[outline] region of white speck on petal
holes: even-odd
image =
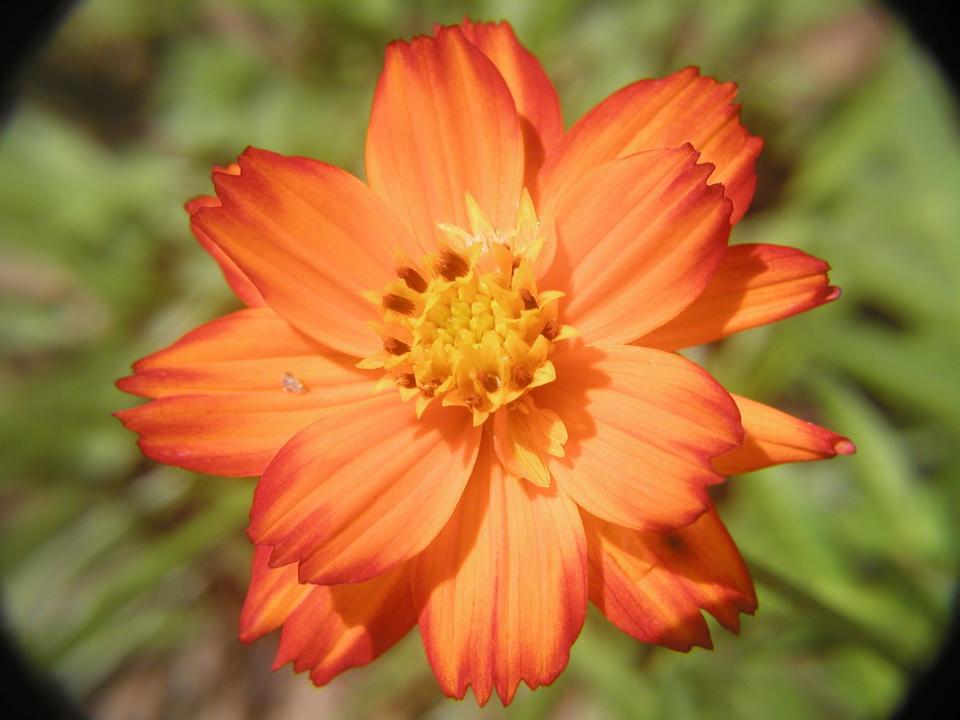
[[[302,394],[307,392],[307,388],[299,378],[289,372],[284,372],[281,382],[282,390],[295,394]]]

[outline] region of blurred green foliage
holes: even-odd
[[[317,157],[359,173],[369,103],[386,43],[462,17],[509,19],[558,85],[568,124],[618,86],[690,64],[740,84],[746,124],[765,139],[757,200],[732,240],[791,244],[828,259],[845,298],[823,309],[701,349],[697,357],[732,390],[763,399],[852,436],[860,451],[850,459],[773,469],[729,482],[720,507],[757,580],[762,608],[737,638],[716,630],[716,651],[681,655],[639,645],[592,616],[574,648],[569,668],[551,688],[521,692],[504,717],[725,717],[748,718],[881,717],[888,714],[937,648],[947,624],[958,564],[960,400],[956,358],[960,352],[960,146],[953,102],[933,67],[897,23],[870,4],[816,0],[643,1],[463,2],[373,0],[142,2],[94,0],[80,4],[24,76],[22,99],[0,138],[0,442],[5,451],[0,487],[0,560],[6,612],[30,654],[100,717],[298,717],[309,708],[330,717],[479,717],[473,702],[450,703],[436,690],[415,634],[372,666],[316,692],[305,678],[268,674],[270,639],[244,650],[233,638],[250,552],[243,531],[252,482],[203,477],[152,465],[109,413],[132,402],[111,386],[132,361],[233,306],[217,270],[189,236],[181,203],[208,190],[208,166],[229,161],[248,144]]]

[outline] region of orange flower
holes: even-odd
[[[482,705],[494,691],[508,704],[521,680],[533,687],[552,682],[564,667],[591,600],[617,626],[637,639],[681,650],[711,645],[703,609],[732,631],[757,605],[750,577],[706,492],[725,475],[855,450],[837,434],[724,390],[708,373],[674,351],[793,315],[835,299],[824,262],[788,247],[726,244],[732,225],[745,213],[755,187],[754,162],[762,144],[739,124],[734,88],[688,68],[663,79],[639,81],[616,92],[564,133],[557,94],[536,59],[519,44],[508,24],[464,24],[390,46],[374,100],[366,146],[366,183],[322,162],[249,148],[234,166],[213,172],[217,195],[188,203],[193,229],[247,307],[203,326],[135,365],[119,387],[153,401],[118,413],[150,458],[193,470],[228,476],[259,476],[248,533],[257,547],[240,632],[245,643],[283,626],[277,665],[292,662],[319,684],[375,658],[418,624],[429,662],[444,692],[462,698],[469,684]]]

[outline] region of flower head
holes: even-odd
[[[728,245],[729,230],[750,205],[761,142],[741,126],[733,88],[688,68],[663,79],[638,81],[611,95],[565,133],[556,92],[536,59],[519,44],[508,24],[465,23],[388,47],[367,133],[365,182],[322,162],[249,148],[234,165],[213,172],[216,195],[188,202],[192,228],[247,307],[196,329],[171,346],[138,362],[119,387],[152,401],[118,414],[151,458],[190,469],[229,476],[259,476],[248,533],[255,545],[251,586],[240,622],[244,642],[283,626],[277,664],[292,663],[319,684],[375,658],[417,625],[441,689],[460,698],[470,685],[481,704],[495,691],[508,704],[521,680],[533,687],[551,682],[564,667],[591,600],[619,628],[642,641],[682,650],[711,644],[703,609],[732,631],[757,604],[749,575],[706,491],[729,474],[854,451],[844,437],[728,391],[676,350],[794,315],[837,298],[824,262],[793,249],[768,245]]]

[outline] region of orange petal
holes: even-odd
[[[418,37],[410,43],[396,41],[387,47],[384,70],[377,85],[366,142],[366,171],[371,188],[389,204],[425,247],[432,247],[445,238],[436,223],[449,223],[462,228],[470,228],[465,196],[469,192],[497,230],[513,229],[523,181],[524,163],[523,137],[511,94],[503,78],[489,59],[465,38],[459,27],[441,28],[435,37]]]
[[[383,286],[395,273],[394,248],[417,254],[419,250],[388,209],[364,184],[344,171],[314,160],[285,156],[250,148],[240,158],[241,175],[214,174],[214,182],[222,207],[199,208],[192,217],[193,226],[210,237],[247,275],[273,309],[295,326],[336,350],[356,356],[367,356],[380,349],[380,341],[364,321],[377,318],[377,308],[361,297],[360,292]]]
[[[324,586],[298,584],[296,567],[269,568],[270,548],[260,547],[255,550],[251,583],[241,616],[241,640],[248,642],[283,625],[283,629],[274,668],[292,661],[297,672],[310,671],[310,678],[318,685],[323,685],[345,670],[367,664],[391,647],[416,624],[417,614],[412,602],[409,564],[403,564],[368,582],[350,585]]]
[[[575,505],[555,486],[543,489],[505,474],[496,457],[490,437],[486,432],[474,472],[459,505],[446,527],[417,561],[414,584],[416,600],[423,603],[419,625],[429,661],[445,694],[462,699],[469,684],[481,706],[487,702],[494,688],[505,705],[511,701],[521,680],[532,688],[552,682],[567,664],[570,648],[584,621],[586,597],[586,552],[581,522]]]
[[[492,61],[506,82],[513,97],[523,133],[526,160],[524,184],[536,199],[537,176],[546,157],[554,152],[563,135],[563,120],[559,98],[555,88],[537,58],[521,45],[509,23],[502,21],[498,23],[464,21],[459,25],[464,35]]]
[[[369,374],[355,368],[353,359],[334,352],[298,332],[268,308],[250,308],[219,318],[192,331],[172,345],[135,363],[135,375],[118,380],[120,390],[158,400],[116,413],[122,423],[141,435],[139,444],[145,454],[155,460],[204,473],[231,476],[259,476],[284,443],[330,408],[369,398],[376,384]]]
[[[687,68],[664,78],[638,81],[620,90],[601,102],[573,126],[556,152],[543,167],[540,186],[544,194],[564,193],[595,167],[610,160],[646,150],[680,147],[687,142],[701,152],[703,161],[716,166],[710,180],[724,185],[726,195],[733,203],[732,223],[737,222],[747,210],[755,188],[754,162],[762,146],[761,139],[749,135],[739,121],[739,106],[731,104],[737,90],[735,85],[700,76],[697,68]]]
[[[248,533],[255,543],[274,547],[271,559],[273,567],[299,561],[299,579],[326,585],[361,582],[372,578],[420,552],[436,536],[454,510],[473,467],[481,429],[471,427],[471,415],[458,408],[431,407],[418,422],[413,409],[391,392],[343,408],[341,412],[332,413],[294,436],[265,471],[255,493]]]
[[[647,533],[620,527],[582,512],[589,553],[589,599],[620,629],[639,640],[686,652],[694,646],[712,647],[709,630],[700,612],[702,607],[733,633],[739,631],[739,613],[753,613],[758,605],[750,576],[736,547],[715,510],[710,508],[691,525],[666,533]]]
[[[719,472],[725,475],[744,473],[779,464],[823,459],[833,457],[839,454],[850,455],[856,451],[854,444],[848,439],[827,429],[795,417],[771,407],[738,395],[732,395],[739,409],[745,433],[743,445],[713,459],[713,466]]]
[[[607,521],[637,529],[661,531],[690,524],[710,505],[705,487],[723,479],[711,466],[711,459],[740,444],[743,434],[736,406],[727,392],[703,369],[678,355],[630,346],[583,347],[553,355],[558,380],[535,391],[538,405],[555,410],[569,431],[564,458],[550,458],[550,472],[560,486],[579,506]]]
[[[260,307],[266,304],[261,294],[249,279],[225,252],[218,247],[209,236],[192,223],[191,228],[195,237],[199,243],[213,258],[217,263],[221,270],[227,283],[241,301],[249,307]],[[218,198],[211,196],[199,196],[187,202],[184,207],[191,216],[199,209],[205,207],[220,207],[221,203]]]
[[[728,247],[714,275],[701,295],[679,315],[664,325],[636,341],[640,345],[672,350],[717,340],[740,331],[781,320],[839,298],[839,289],[828,284],[828,263],[793,248],[762,244],[746,244]]]
[[[228,284],[238,297],[249,307],[260,307],[266,304],[260,293],[249,279],[225,252],[218,247],[209,236],[191,223],[191,228],[197,241],[213,258],[219,266]],[[190,216],[203,207],[221,207],[220,200],[214,196],[200,196],[190,200],[185,204],[185,208]],[[226,167],[214,166],[213,172],[234,175],[240,175],[240,167],[235,162]]]
[[[567,292],[562,308],[564,322],[574,326],[586,343],[628,342],[675,317],[703,292],[724,252],[729,231],[730,204],[719,187],[705,184],[712,168],[697,164],[697,153],[688,146],[680,149],[645,152],[598,166],[561,196],[550,196],[558,240],[557,254],[541,286]]]
[[[282,626],[293,612],[312,591],[323,586],[298,583],[296,567],[292,565],[274,569],[269,567],[270,547],[256,546],[252,561],[250,583],[240,616],[240,638],[242,642],[249,643]]]

